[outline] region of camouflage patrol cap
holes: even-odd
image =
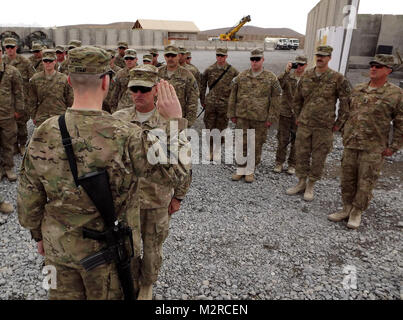
[[[395,60],[393,55],[382,54],[378,54],[370,61],[370,65],[375,64],[379,64],[387,67],[392,69],[395,63]]]
[[[71,40],[68,45],[68,50],[75,49],[73,48],[81,47],[82,42],[79,40]]]
[[[58,52],[63,53],[65,50],[63,46],[56,46],[55,48],[55,52],[58,53]]]
[[[89,46],[82,47],[76,48],[69,51],[69,60],[68,71],[71,73],[98,74],[104,74],[112,71],[109,64],[110,60],[110,55],[106,51],[102,49]]]
[[[296,63],[307,64],[308,60],[305,56],[297,56],[295,60]]]
[[[228,50],[227,48],[226,48],[217,48],[216,50],[216,54],[219,55],[225,55],[226,57]]]
[[[158,68],[154,66],[149,64],[144,64],[146,65],[141,65],[134,68],[129,72],[130,78],[128,85],[129,88],[134,86],[153,87],[158,81]]]
[[[153,57],[152,56],[151,54],[144,54],[143,57],[143,61],[146,61],[151,62]]]
[[[126,49],[125,52],[124,59],[129,57],[132,58],[137,58],[137,52],[133,49]]]
[[[151,48],[149,51],[149,53],[153,55],[154,54],[158,54],[158,49],[154,48]]]
[[[251,51],[251,56],[250,56],[251,58],[258,57],[262,58],[264,55],[264,50],[261,48],[257,48]]]
[[[164,49],[164,54],[173,54],[177,55],[179,50],[177,47],[170,45],[168,47],[167,45]]]
[[[45,49],[47,50],[43,50],[42,62],[44,60],[52,60],[52,61],[56,60],[56,52],[52,49]]]
[[[316,49],[315,55],[330,56],[331,56],[333,51],[333,47],[332,47],[328,45],[324,45],[322,46],[318,46]]]
[[[32,44],[31,52],[38,51],[42,51],[43,48],[41,44],[39,43],[36,43]]]
[[[123,48],[127,49],[128,47],[128,43],[126,42],[120,41],[122,42],[118,42],[118,48]]]
[[[14,38],[8,37],[10,38],[5,38],[3,42],[3,46],[13,46],[13,47],[17,46],[17,40]]]
[[[187,51],[185,47],[178,47],[178,53],[181,54],[186,54],[186,50]]]
[[[186,53],[187,57],[191,57],[191,51],[187,50]]]

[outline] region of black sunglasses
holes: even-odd
[[[173,58],[171,57],[176,57],[177,55],[178,54],[173,54],[169,53],[164,55],[166,56],[164,57]]]
[[[142,94],[151,92],[152,88],[152,87],[136,86],[132,86],[131,88],[130,86],[130,90],[134,93],[137,93],[139,90]]]
[[[6,49],[15,48],[15,46],[10,45],[6,45],[5,47]]]
[[[376,69],[380,69],[384,68],[384,66],[379,64],[372,64],[371,63],[370,68],[375,67]]]
[[[152,54],[153,57],[157,57],[159,55],[157,54]]]
[[[124,60],[128,60],[132,61],[136,59],[131,57],[127,57],[125,58],[124,59]]]
[[[257,62],[261,61],[261,57],[251,57],[250,60],[251,61]]]
[[[33,53],[37,53],[41,52],[41,50],[34,50]]]
[[[193,57],[188,57],[185,59],[189,60]]]
[[[124,50],[128,49],[125,47],[119,47],[119,49]]]
[[[45,63],[51,63],[55,60],[46,59],[41,60]]]
[[[220,54],[216,54],[216,57],[225,57],[225,55]]]

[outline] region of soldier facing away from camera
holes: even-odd
[[[105,231],[106,221],[82,186],[78,177],[105,169],[109,177],[109,186],[117,221],[121,224],[131,226],[134,243],[134,258],[139,259],[140,234],[138,178],[154,170],[164,172],[165,176],[173,181],[179,181],[189,173],[188,168],[180,163],[176,165],[162,164],[151,165],[147,160],[148,149],[152,146],[139,127],[115,118],[102,110],[102,100],[107,96],[110,77],[109,56],[105,50],[93,47],[83,47],[70,50],[69,81],[74,91],[74,104],[65,114],[66,127],[71,136],[71,146],[76,158],[77,171],[75,175],[63,145],[60,127],[62,118],[54,117],[44,122],[34,133],[23,160],[18,189],[18,214],[21,225],[30,230],[32,237],[37,243],[39,253],[45,256],[46,264],[55,266],[57,273],[57,289],[50,289],[50,299],[122,299],[122,285],[115,263],[104,263],[89,271],[84,270],[82,259],[92,256],[104,248],[103,241],[83,237],[84,228],[97,232]],[[177,122],[178,131],[186,128],[186,120],[180,119],[181,115],[180,105],[173,91],[166,82],[159,85],[160,96],[157,104],[161,114],[168,119]],[[188,141],[177,139],[179,147],[186,145]],[[168,135],[177,133],[167,128]]]
[[[390,157],[403,146],[403,90],[388,81],[388,76],[392,72],[395,58],[391,55],[378,54],[370,63],[370,81],[356,86],[352,92],[348,117],[343,130],[343,138],[344,150],[342,159],[341,190],[344,209],[328,216],[329,220],[337,222],[348,219],[347,228],[356,229],[360,226],[362,214],[368,207],[372,197],[372,193],[381,171],[385,157]],[[389,142],[391,121],[393,125],[393,139]]]

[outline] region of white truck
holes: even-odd
[[[274,49],[277,50],[289,50],[289,39],[287,38],[272,38],[266,37],[265,40],[265,42],[274,44]]]
[[[297,50],[299,47],[299,39],[294,38],[290,38],[289,41],[289,48],[295,50]]]

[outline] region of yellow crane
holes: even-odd
[[[223,41],[238,41],[240,40],[239,37],[236,37],[236,34],[246,23],[251,21],[250,15],[243,17],[239,23],[234,27],[230,29],[227,33],[223,34],[220,34],[219,38]]]

